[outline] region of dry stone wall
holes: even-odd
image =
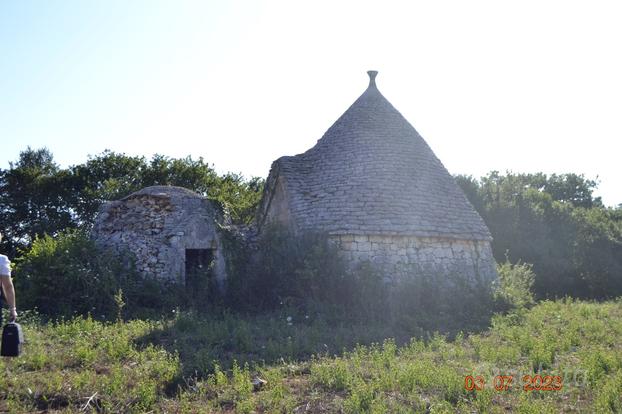
[[[226,277],[225,262],[218,233],[216,228],[218,216],[210,201],[188,190],[165,187],[149,187],[122,200],[106,203],[101,209],[93,229],[93,237],[99,245],[120,251],[127,250],[135,256],[137,270],[144,275],[183,283],[185,279],[185,265],[186,249],[212,249],[214,254],[213,275],[221,287]]]
[[[400,236],[395,235],[339,235],[334,237],[349,260],[353,263],[364,261],[369,261],[384,272],[390,279],[398,279],[410,273],[429,270],[442,273],[456,273],[469,279],[487,281],[492,281],[497,275],[489,241],[449,239],[451,238]]]

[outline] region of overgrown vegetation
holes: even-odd
[[[521,290],[530,288],[512,275],[518,273],[511,267],[499,290],[508,294],[495,300],[489,286],[474,280],[466,280],[457,273],[441,277],[430,268],[426,273],[417,268],[418,278],[403,274],[398,290],[367,262],[350,268],[340,255],[337,246],[321,234],[294,235],[279,227],[273,227],[263,234],[256,246],[257,256],[245,251],[246,261],[236,258],[237,266],[229,269],[229,278],[226,296],[221,296],[213,286],[206,286],[199,291],[141,276],[133,270],[131,253],[121,256],[99,249],[85,232],[73,230],[63,232],[54,238],[46,235],[35,240],[30,250],[18,259],[14,273],[21,306],[26,309],[36,309],[47,318],[70,318],[76,315],[89,316],[101,320],[112,320],[116,318],[159,317],[176,309],[198,312],[202,314],[229,312],[245,314],[286,310],[292,318],[321,318],[328,324],[351,323],[383,323],[386,327],[384,334],[407,338],[416,333],[438,330],[454,334],[460,331],[475,331],[487,328],[493,309],[508,309],[513,305],[524,306],[522,302],[512,302],[517,295],[530,295]],[[241,251],[250,248],[240,244]]]
[[[22,319],[28,341],[23,357],[0,360],[0,407],[10,412],[32,412],[43,410],[70,412],[278,412],[419,413],[490,412],[546,413],[569,412],[617,413],[622,409],[622,302],[591,303],[569,300],[545,301],[530,309],[495,317],[491,331],[450,340],[440,335],[423,336],[402,344],[389,340],[371,346],[352,346],[356,343],[382,337],[382,325],[328,326],[321,320],[289,319],[283,314],[246,319],[230,315],[203,317],[185,313],[157,321],[101,322],[82,318],[51,324],[42,324],[31,316]],[[558,391],[524,391],[522,375],[561,375],[564,387]],[[482,376],[486,382],[482,390],[465,390],[466,375]],[[494,390],[495,375],[514,375],[514,380],[509,390]],[[254,391],[252,381],[256,376],[268,381],[264,386]]]
[[[294,234],[283,227],[275,225],[264,228],[255,248],[255,254],[250,254],[246,250],[247,263],[230,275],[230,303],[233,308],[245,310],[273,310],[285,306],[307,312],[323,310],[325,314],[339,315],[343,318],[369,319],[380,313],[384,298],[384,286],[381,275],[365,264],[351,270],[335,245],[324,234],[308,232],[303,234]]]
[[[388,278],[369,262],[361,262],[354,266],[347,264],[337,245],[322,233],[293,234],[281,226],[271,226],[263,230],[256,247],[258,254],[254,256],[248,253],[248,246],[241,245],[233,249],[245,250],[247,260],[242,267],[240,259],[234,272],[230,272],[227,303],[230,309],[247,312],[268,312],[287,308],[291,314],[315,314],[335,323],[381,323],[391,331],[393,336],[405,336],[437,331],[453,335],[461,331],[474,332],[487,328],[494,311],[506,311],[533,305],[532,285],[534,276],[529,265],[506,263],[499,267],[500,278],[493,287],[486,281],[468,278],[461,274],[459,266],[453,272],[432,267],[422,267],[415,264],[402,268],[403,274]]]
[[[68,318],[78,315],[86,316],[90,315],[97,320],[115,320],[120,314],[127,318],[150,317],[158,317],[180,305],[192,303],[190,294],[176,284],[172,284],[139,275],[133,268],[131,254],[120,255],[98,248],[85,232],[78,230],[67,230],[53,237],[47,235],[35,239],[30,249],[18,259],[14,271],[14,282],[19,295],[20,309],[35,309],[47,319]]]
[[[511,262],[532,263],[535,275],[534,288],[537,298],[549,298],[566,296],[601,299],[622,296],[622,208],[605,208],[599,198],[593,196],[597,183],[576,174],[549,175],[540,174],[521,174],[493,172],[479,180],[472,177],[458,176],[457,180],[471,202],[487,224],[494,238],[492,245],[496,261],[502,262],[508,257]]]
[[[535,303],[532,288],[535,280],[535,276],[532,270],[532,265],[524,263],[511,264],[507,258],[506,261],[497,266],[498,280],[495,281],[493,289],[495,298],[498,305],[498,309],[508,310],[526,308],[531,306]]]

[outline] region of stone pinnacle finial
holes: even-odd
[[[369,75],[370,79],[369,87],[376,87],[375,79],[378,73],[379,72],[374,70],[370,70],[366,72]]]

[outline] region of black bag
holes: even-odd
[[[4,327],[2,333],[2,338],[0,352],[0,356],[15,357],[19,356],[22,351],[22,345],[24,341],[23,333],[21,327],[18,323],[14,322],[8,322]]]

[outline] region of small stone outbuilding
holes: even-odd
[[[137,270],[143,275],[171,281],[183,283],[190,288],[204,284],[206,280],[215,281],[222,290],[226,276],[226,270],[221,241],[218,230],[222,217],[211,201],[192,191],[184,188],[171,186],[151,186],[143,189],[117,201],[108,202],[102,205],[93,228],[92,235],[98,245],[120,251],[129,251],[136,259]]]
[[[495,263],[491,250],[491,235],[487,227],[454,180],[421,136],[378,90],[375,81],[377,72],[369,71],[370,80],[368,88],[327,131],[314,147],[300,155],[279,157],[272,165],[258,214],[258,225],[260,229],[272,222],[282,223],[297,231],[325,232],[338,243],[346,256],[354,263],[368,260],[385,271],[386,276],[397,276],[417,270],[431,269],[435,272],[451,272],[482,280],[491,280],[496,277]]]

